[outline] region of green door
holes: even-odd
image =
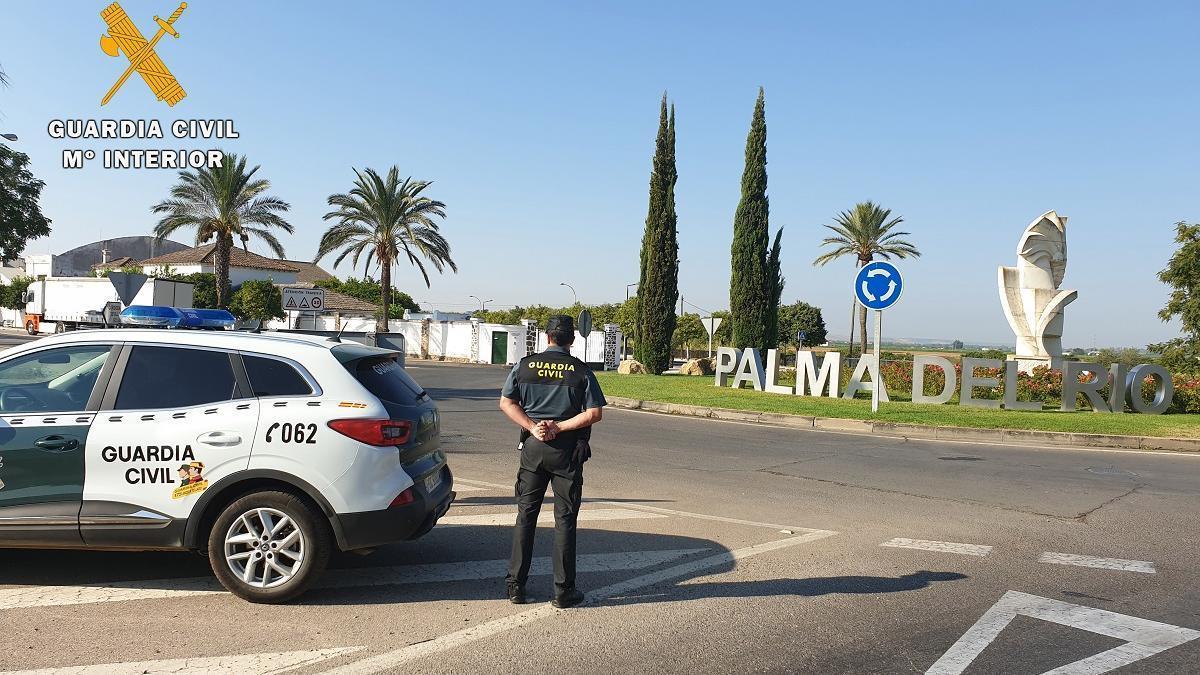
[[[492,338],[491,355],[491,364],[506,364],[508,351],[508,333],[504,331],[496,331],[491,333]]]
[[[93,394],[112,349],[111,345],[84,344],[41,350],[17,356],[0,363],[0,541],[60,543],[79,541],[78,516],[83,497],[85,464],[84,448],[97,401]]]

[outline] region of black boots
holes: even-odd
[[[527,600],[524,586],[514,581],[508,581],[506,585],[506,590],[509,601],[513,604],[526,604]]]
[[[584,601],[585,595],[575,587],[558,593],[551,603],[555,608],[563,609],[573,607],[580,604]]]

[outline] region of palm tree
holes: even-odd
[[[911,233],[891,230],[904,221],[902,217],[891,218],[891,210],[882,208],[871,201],[856,204],[852,210],[838,214],[835,218],[836,225],[824,225],[837,235],[822,239],[822,246],[835,246],[814,260],[814,265],[822,266],[831,261],[846,256],[854,256],[858,267],[864,266],[877,256],[881,259],[919,257],[920,253],[912,243],[900,238]],[[859,307],[859,324],[861,335],[861,353],[865,353],[867,344],[866,329],[867,314],[865,308]],[[853,313],[856,302],[852,306],[850,351],[853,355]]]
[[[196,228],[195,245],[199,246],[214,240],[217,305],[224,308],[228,302],[230,254],[237,238],[248,251],[248,241],[251,236],[263,241],[279,259],[285,257],[284,248],[269,228],[276,228],[290,234],[294,228],[280,215],[291,207],[279,198],[263,195],[270,187],[270,181],[254,177],[260,166],[246,170],[246,157],[226,152],[220,166],[179,172],[179,181],[170,191],[171,197],[152,207],[152,212],[164,215],[153,230],[159,242],[181,228]]]
[[[336,221],[322,236],[314,262],[318,262],[333,251],[341,249],[334,266],[351,256],[352,266],[357,266],[365,252],[364,266],[368,269],[376,262],[380,268],[382,312],[377,321],[377,332],[384,333],[388,331],[392,265],[405,258],[420,271],[427,286],[430,282],[426,261],[440,273],[447,267],[457,273],[457,266],[450,256],[450,247],[433,218],[445,218],[445,203],[420,195],[432,182],[405,178],[401,183],[398,167],[393,166],[384,178],[373,169],[355,170],[357,178],[349,193],[328,196],[328,204],[337,209],[324,215],[323,219]]]

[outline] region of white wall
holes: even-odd
[[[603,362],[604,335],[603,330],[593,330],[586,340],[587,346],[585,359],[585,341],[577,330],[575,340],[571,347],[571,355],[590,363],[598,363]],[[544,351],[548,346],[548,341],[544,331],[539,331],[538,342],[538,351]]]
[[[232,286],[236,287],[248,280],[265,280],[277,284],[287,284],[296,283],[298,273],[275,270],[266,270],[237,267],[230,267],[230,282]],[[216,272],[213,268],[203,270]]]
[[[169,271],[174,274],[183,275],[197,273],[204,271],[213,272],[212,268],[205,270],[202,265],[196,264],[174,264],[170,265],[149,265],[143,267],[143,273],[152,276],[160,274]]]
[[[443,358],[459,360],[473,360],[472,349],[472,323],[468,321],[429,322],[429,354],[431,358]],[[524,327],[493,324],[480,324],[478,363],[490,363],[492,333],[502,331],[508,334],[507,364],[515,364],[524,354]],[[390,332],[404,335],[407,355],[420,357],[421,352],[421,335],[422,321],[393,320],[388,323]],[[373,318],[359,317],[342,317],[343,330],[354,332],[375,332],[375,322]],[[309,314],[300,325],[301,329],[336,330],[334,317],[330,315],[317,316],[315,322]],[[275,320],[265,323],[264,330],[276,330],[289,328],[287,320]],[[599,343],[602,349],[602,335]],[[595,358],[600,358],[598,351]]]
[[[516,326],[480,323],[479,350],[479,362],[490,364],[493,334],[502,332],[507,334],[507,355],[506,364],[515,364],[524,354],[524,340],[525,330],[523,326]]]
[[[248,280],[267,280],[277,284],[285,284],[296,283],[298,273],[274,270],[265,270],[231,266],[230,271],[230,282],[232,286],[236,287]],[[211,265],[191,264],[174,264],[166,266],[153,265],[144,267],[144,272],[150,275],[161,273],[167,266],[175,274],[183,275],[201,272],[215,273],[215,266]]]

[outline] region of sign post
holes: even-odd
[[[854,290],[857,300],[864,308],[875,310],[875,331],[873,352],[876,368],[876,372],[872,382],[872,413],[877,412],[883,377],[882,365],[880,361],[880,352],[882,317],[882,311],[892,306],[900,298],[903,287],[903,280],[898,268],[888,262],[876,261],[859,268],[854,281]]]
[[[716,330],[718,329],[722,322],[722,318],[710,316],[701,319],[702,324],[705,328],[708,334],[709,339],[708,354],[710,359],[712,356],[713,338]]]

